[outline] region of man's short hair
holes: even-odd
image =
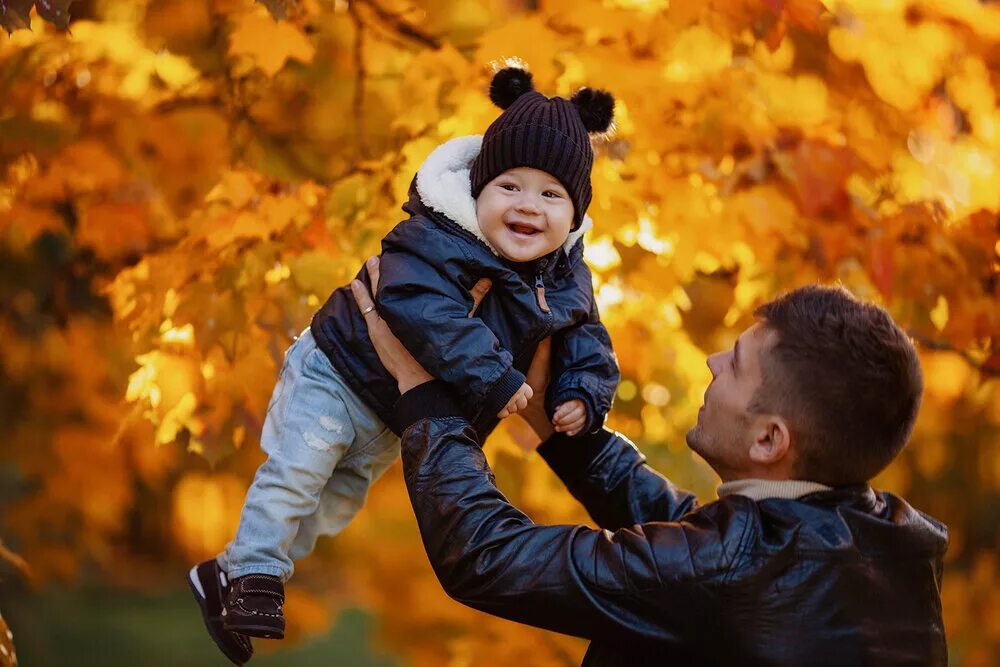
[[[908,441],[919,408],[923,387],[921,368],[912,342],[882,307],[858,299],[841,287],[812,286],[799,288],[758,308],[754,314],[764,319],[764,325],[778,334],[775,344],[761,352],[762,383],[750,405],[755,412],[772,412],[788,419],[798,447],[796,476],[833,486],[867,482],[892,461]]]

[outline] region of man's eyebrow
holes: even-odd
[[[738,368],[741,366],[740,359],[740,341],[739,336],[735,342],[734,349],[734,362],[736,367]]]

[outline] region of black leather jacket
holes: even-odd
[[[572,440],[556,435],[538,450],[601,528],[537,525],[510,504],[494,485],[494,478],[472,430],[443,385],[433,381],[406,393],[397,405],[395,419],[404,432],[402,454],[407,487],[430,562],[448,595],[469,606],[507,619],[592,640],[584,665],[945,665],[947,660],[939,592],[948,529],[890,493],[877,493],[865,485],[815,493],[796,500],[768,499],[757,502],[735,494],[704,505],[647,466],[632,442],[608,431]]]

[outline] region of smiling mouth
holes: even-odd
[[[531,226],[515,223],[506,223],[507,228],[516,235],[527,237],[535,236],[541,233],[541,231]]]

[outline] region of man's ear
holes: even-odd
[[[754,440],[749,451],[749,458],[756,464],[764,466],[786,465],[792,463],[792,441],[791,432],[785,419],[777,415],[760,415]]]

